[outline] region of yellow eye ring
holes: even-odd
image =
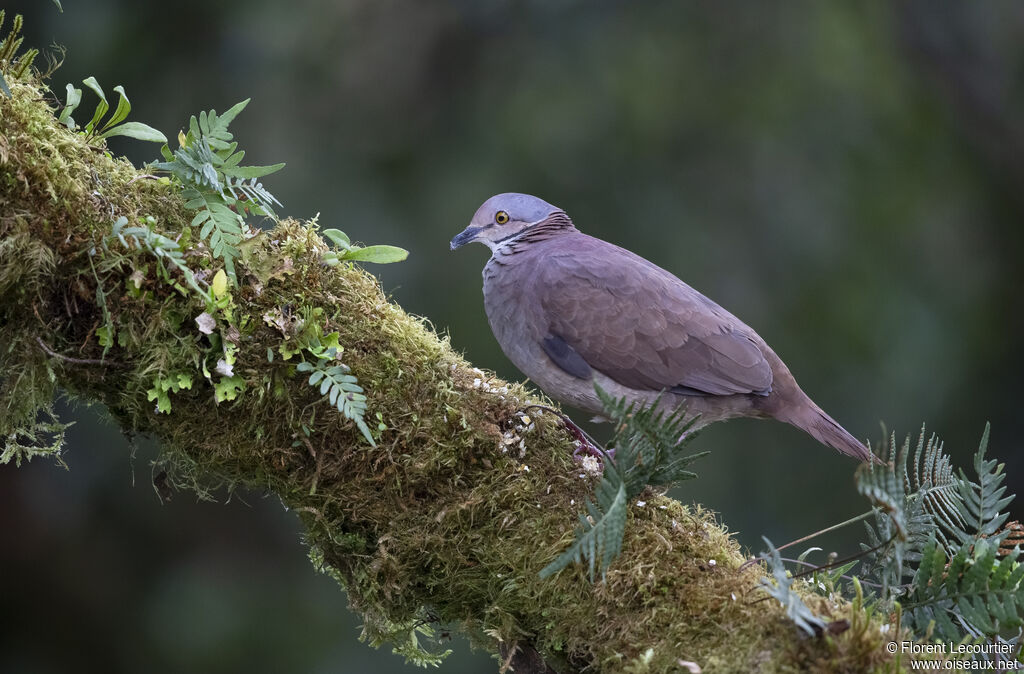
[[[495,216],[495,222],[499,225],[507,223],[510,219],[508,213],[504,211],[498,211]]]

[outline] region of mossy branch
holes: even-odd
[[[91,144],[58,122],[36,83],[9,78],[12,98],[0,97],[0,434],[31,425],[59,388],[84,401],[104,404],[125,432],[150,434],[163,443],[162,462],[172,485],[206,492],[239,486],[272,492],[303,519],[313,559],[342,583],[372,642],[389,640],[414,653],[417,630],[434,621],[454,624],[518,671],[678,671],[685,660],[713,671],[864,671],[889,662],[880,621],[856,607],[805,594],[818,615],[853,625],[842,634],[807,639],[758,588],[765,569],[745,562],[739,547],[709,513],[652,493],[630,505],[622,552],[601,582],[591,583],[585,569],[575,566],[544,580],[538,573],[571,543],[574,524],[595,483],[572,460],[571,439],[551,413],[524,423],[522,410],[536,399],[527,390],[476,371],[422,321],[388,300],[373,276],[349,262],[324,264],[330,250],[311,225],[289,220],[242,244],[237,285],[220,301],[214,334],[199,330],[194,320],[207,310],[177,266],[164,264],[145,246],[103,245],[119,217],[180,242],[189,266],[208,279],[221,267],[212,254],[187,242],[191,214],[177,192]],[[337,332],[345,363],[364,388],[375,449],[358,428],[330,405],[284,355],[314,322],[322,335]],[[216,384],[207,370],[207,355],[218,348],[233,355],[233,373]],[[162,389],[172,409],[161,414],[146,393],[168,380],[191,384]],[[227,380],[234,399],[222,395]]]

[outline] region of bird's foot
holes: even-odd
[[[558,417],[575,440],[576,447],[573,453],[573,457],[576,461],[583,462],[586,458],[590,457],[602,463],[607,458],[614,459],[615,452],[614,448],[606,450],[565,414],[556,409],[542,405],[532,405],[528,407],[542,409],[550,412]]]

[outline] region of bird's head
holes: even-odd
[[[503,193],[490,198],[481,205],[473,217],[468,227],[450,241],[450,248],[454,250],[468,243],[476,241],[485,244],[493,251],[501,241],[517,236],[526,230],[548,220],[553,215],[565,215],[560,209],[535,196],[517,193]]]

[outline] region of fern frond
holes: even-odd
[[[876,524],[868,526],[869,545],[861,545],[869,554],[868,575],[882,585],[878,600],[889,607],[899,598],[907,625],[921,634],[931,627],[938,638],[957,642],[966,636],[1002,639],[1019,637],[1024,621],[1024,567],[1019,563],[1020,547],[1002,545],[1016,529],[1004,526],[1009,514],[1001,512],[1014,497],[1005,495],[1003,464],[985,458],[990,429],[987,425],[974,460],[977,481],[971,480],[961,469],[956,475],[940,441],[933,435],[926,441],[923,427],[913,454],[913,464],[909,464],[910,446],[909,436],[897,454],[894,435],[887,446],[892,465],[868,467],[857,471],[858,489],[876,506]]]
[[[177,178],[186,186],[207,187],[218,192],[221,190],[221,179],[216,167],[218,160],[207,143],[201,142],[181,147],[175,151],[171,160],[154,164],[154,169],[167,171]]]
[[[200,228],[200,237],[209,241],[210,249],[213,255],[223,261],[226,273],[231,277],[235,278],[234,261],[240,254],[238,247],[244,237],[244,221],[240,215],[232,209],[219,194],[211,192],[201,192],[197,189],[190,187],[183,192],[187,207],[198,210],[190,225]]]
[[[228,173],[225,186],[237,204],[255,215],[267,215],[276,219],[272,206],[282,204],[254,177],[249,179],[235,178]]]
[[[629,501],[635,498],[649,485],[666,485],[697,477],[686,467],[709,452],[685,454],[683,449],[694,421],[686,419],[685,410],[664,411],[658,408],[657,401],[647,406],[611,396],[597,385],[595,391],[602,403],[604,416],[612,422],[614,429],[615,458],[604,455],[604,471],[596,490],[597,504],[588,501],[586,505],[589,516],[580,516],[581,525],[572,546],[541,571],[542,578],[550,576],[574,562],[587,562],[592,581],[596,570],[600,570],[603,578],[611,563],[621,550]]]
[[[222,260],[228,277],[235,279],[234,262],[240,254],[238,246],[246,238],[244,213],[278,219],[272,207],[281,203],[256,179],[282,169],[284,163],[267,166],[240,166],[245,153],[240,150],[227,126],[248,103],[247,98],[219,116],[215,110],[205,111],[190,119],[188,134],[179,135],[180,147],[172,153],[165,144],[161,151],[165,161],[153,163],[153,170],[168,172],[180,183],[187,207],[197,211],[191,225],[200,228],[200,238],[208,241],[214,256]]]
[[[922,551],[922,559],[907,597],[901,603],[908,626],[923,631],[931,621],[935,621],[935,636],[944,640],[957,641],[963,638],[965,631],[973,637],[1005,636],[1024,625],[1024,566],[1017,561],[1018,553],[997,558],[998,547],[981,538],[972,544],[954,547],[952,557],[934,536]]]
[[[342,415],[354,422],[371,446],[377,446],[365,421],[366,399],[363,388],[358,385],[357,378],[349,373],[350,369],[343,364],[329,365],[327,360],[321,358],[315,365],[308,362],[299,363],[296,369],[300,372],[311,372],[308,382],[311,386],[320,385],[320,393],[328,398],[331,405],[336,407]]]
[[[615,464],[623,473],[629,499],[638,494],[648,485],[659,486],[696,478],[696,474],[686,469],[689,465],[710,452],[682,453],[688,431],[693,427],[694,419],[687,419],[686,410],[679,408],[668,411],[659,408],[657,401],[645,406],[635,402],[630,402],[624,397],[615,399],[597,385],[595,390],[603,405],[604,416],[610,420],[615,428],[612,443],[616,449]]]
[[[905,578],[913,574],[913,570],[906,566],[906,562],[918,562],[920,551],[935,527],[932,517],[925,508],[925,500],[909,493],[908,460],[910,449],[909,436],[897,452],[894,435],[890,440],[887,454],[891,459],[886,465],[864,464],[856,471],[857,490],[865,496],[876,510],[874,525],[865,523],[870,543],[861,545],[868,559],[867,571],[882,586],[881,595],[888,600],[899,593]],[[927,489],[931,484],[925,481],[924,485]]]
[[[540,578],[546,578],[560,571],[572,563],[587,563],[591,582],[595,577],[595,570],[600,570],[603,579],[611,563],[621,550],[627,514],[628,497],[625,482],[610,461],[606,461],[604,472],[596,491],[597,505],[587,501],[588,516],[580,515],[580,525],[573,545],[540,571]]]
[[[1010,515],[1001,511],[1015,498],[1013,494],[1003,497],[1006,487],[1002,484],[1005,478],[1003,473],[1004,465],[994,459],[990,460],[985,459],[991,425],[987,424],[974,459],[974,465],[978,478],[978,482],[973,482],[960,470],[960,493],[962,500],[961,512],[968,525],[975,531],[977,536],[986,537],[996,535]],[[971,540],[974,536],[965,536],[961,541]]]
[[[961,482],[954,471],[949,456],[943,452],[943,444],[933,432],[925,444],[925,427],[922,426],[914,456],[912,475],[908,470],[907,491],[922,500],[925,509],[932,517],[938,526],[936,533],[943,543],[948,542],[946,532],[959,539],[966,535],[964,528],[966,524],[961,512],[962,504],[960,493]]]

